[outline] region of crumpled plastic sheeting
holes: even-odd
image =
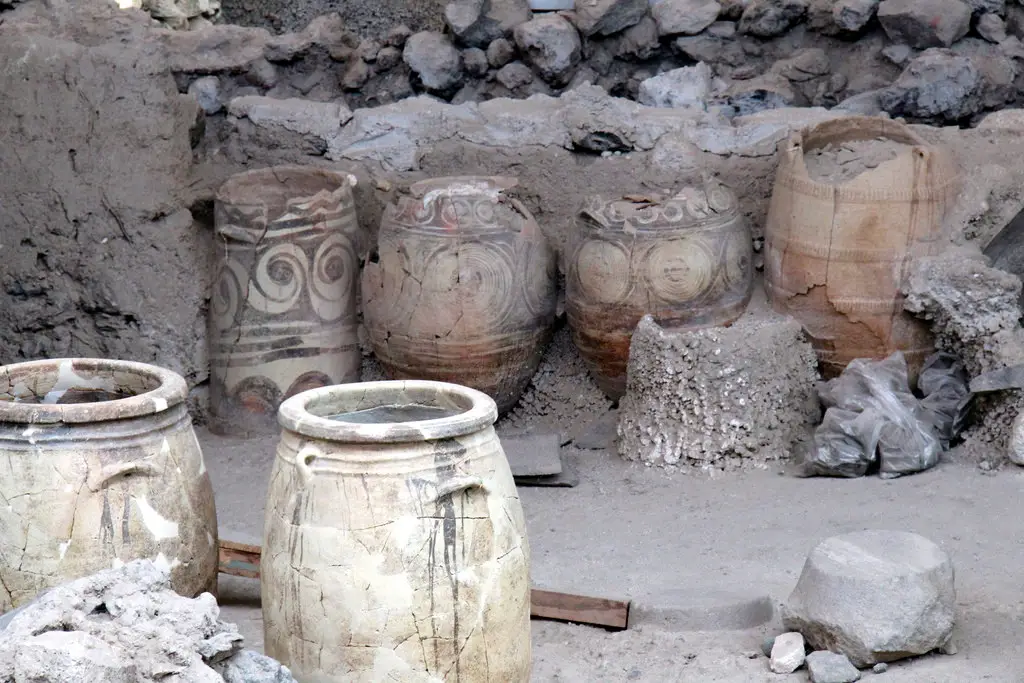
[[[965,368],[954,355],[935,353],[927,359],[919,378],[919,390],[923,398],[916,397],[909,386],[907,363],[900,351],[881,361],[859,359],[852,361],[839,377],[819,387],[819,396],[826,410],[822,424],[815,431],[813,444],[804,463],[805,475],[812,476],[858,477],[865,475],[877,461],[881,478],[892,478],[925,470],[937,464],[941,453],[963,428],[971,398]]]

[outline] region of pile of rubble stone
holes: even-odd
[[[271,658],[242,648],[243,639],[236,626],[220,621],[217,600],[207,592],[192,600],[171,591],[169,570],[149,560],[139,560],[58,586],[40,595],[32,602],[2,617],[0,624],[0,682],[45,681],[49,683],[127,683],[175,680],[181,683],[296,683],[288,669]]]
[[[838,106],[861,113],[880,113],[934,122],[959,122],[1020,99],[1015,82],[1024,53],[1024,8],[997,0],[757,0],[742,2],[710,0],[578,0],[573,11],[532,12],[528,0],[453,0],[444,11],[445,31],[413,31],[403,24],[373,37],[348,31],[338,14],[320,16],[299,32],[271,36],[265,29],[234,27],[233,40],[255,50],[264,45],[263,58],[240,73],[230,68],[209,70],[225,82],[203,81],[202,92],[226,90],[226,97],[252,93],[326,101],[342,98],[352,107],[381,105],[425,92],[455,103],[540,94],[554,95],[590,82],[615,95],[659,106],[705,107],[740,116],[783,106]],[[166,0],[146,6],[160,19],[206,33],[211,22],[165,18],[184,11],[213,13],[209,4]]]

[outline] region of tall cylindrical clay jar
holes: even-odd
[[[299,681],[314,683],[438,683],[528,683],[531,673],[529,551],[522,509],[508,464],[492,425],[496,418],[496,403],[482,392],[451,384],[425,381],[385,381],[313,389],[286,400],[280,409],[281,437],[268,490],[261,569],[262,604],[267,654],[287,665]]]
[[[210,429],[216,433],[238,435],[276,433],[276,410],[283,400],[306,389],[359,380],[360,358],[357,334],[357,307],[360,235],[353,195],[354,176],[314,167],[284,166],[251,171],[233,176],[218,191],[215,208],[216,272],[210,305]]]
[[[943,248],[943,220],[958,195],[959,180],[954,161],[945,149],[928,144],[905,125],[882,118],[848,117],[823,123],[792,135],[781,151],[766,228],[765,257],[765,285],[772,307],[801,321],[814,347],[824,376],[835,377],[855,358],[883,358],[898,350],[905,354],[913,375],[935,347],[927,323],[903,311],[901,287],[914,259],[936,254]],[[842,183],[813,180],[805,162],[805,153],[846,142],[890,140],[905,146],[895,157]]]
[[[578,213],[567,256],[566,309],[574,341],[598,386],[613,400],[621,398],[625,390],[630,343],[634,329],[643,316],[649,313],[660,326],[678,331],[731,324],[744,312],[752,294],[752,240],[735,195],[715,179],[706,177],[702,187],[688,186],[671,196],[631,196],[615,199],[591,195]]]
[[[453,382],[483,391],[495,399],[500,415],[512,408],[536,371],[552,331],[557,302],[556,257],[533,217],[513,195],[517,180],[503,177],[452,177],[418,182],[384,211],[377,245],[364,267],[362,285],[364,319],[375,354],[390,379],[419,379]]]
[[[93,359],[59,359],[0,366],[0,522],[0,612],[26,603],[44,589],[137,559],[149,558],[170,568],[172,588],[186,597],[216,590],[218,550],[216,513],[212,488],[185,403],[188,389],[183,378],[165,369],[134,362]]]

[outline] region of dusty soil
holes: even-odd
[[[927,683],[1018,682],[1024,654],[1016,644],[1024,608],[1018,575],[1024,520],[1017,512],[1024,471],[1013,468],[987,474],[948,455],[937,469],[901,479],[797,479],[780,467],[714,476],[674,474],[625,462],[609,450],[585,451],[566,446],[563,455],[574,460],[582,482],[574,489],[521,488],[532,551],[532,577],[536,587],[600,596],[626,598],[668,609],[714,590],[744,591],[784,600],[795,583],[809,548],[828,536],[866,528],[896,528],[920,533],[940,544],[953,557],[957,579],[959,621],[955,637],[960,652],[954,656],[930,656],[893,666],[882,681]],[[587,627],[534,622],[534,682],[640,681],[694,683],[745,683],[806,681],[805,671],[786,677],[769,674],[765,657],[752,658],[766,632],[777,632],[778,624],[741,632],[671,633],[643,625],[618,635]],[[259,539],[263,497],[252,495],[266,486],[275,440],[241,442],[200,433],[216,492],[222,531],[225,538]],[[227,618],[238,622],[252,647],[262,647],[257,583],[242,579],[223,580],[220,594]]]
[[[892,160],[910,146],[883,138],[872,140],[861,140],[844,142],[838,145],[829,144],[823,147],[805,151],[804,160],[810,177],[817,182],[833,184],[841,184],[849,181],[869,170],[875,169],[883,163]]]

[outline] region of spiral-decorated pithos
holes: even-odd
[[[491,394],[503,413],[512,407],[537,368],[553,324],[557,297],[555,256],[531,214],[510,192],[516,185],[515,178],[455,177],[434,179],[415,184],[384,212],[377,244],[364,268],[362,286],[364,320],[377,358],[390,378],[427,379],[459,383]]]
[[[730,324],[743,313],[752,292],[751,234],[741,216],[735,194],[714,179],[707,179],[702,187],[685,187],[673,196],[633,196],[617,199],[590,196],[583,201],[568,248],[566,308],[574,339],[595,380],[610,397],[617,400],[624,392],[630,337],[642,315],[651,314],[660,325],[678,330]]]
[[[359,358],[356,331],[356,304],[359,231],[352,192],[353,178],[345,174],[305,167],[279,167],[240,174],[229,179],[218,193],[215,213],[217,261],[210,305],[211,429],[232,434],[276,431],[276,408],[283,399],[299,390],[327,384],[358,380]]]

